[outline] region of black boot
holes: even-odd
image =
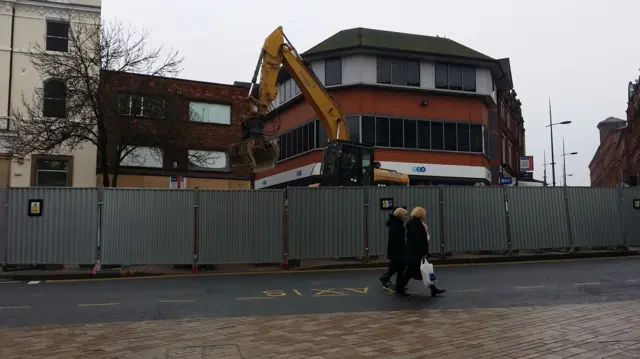
[[[409,295],[406,290],[406,287],[400,283],[396,282],[395,289],[395,293],[400,296],[405,296],[405,297],[409,296]]]
[[[387,289],[391,286],[391,282],[389,277],[387,273],[386,273],[379,277],[380,282],[381,282],[383,287]]]
[[[433,283],[432,285],[430,285],[431,296],[434,297],[445,292],[447,290],[442,289],[438,289]]]

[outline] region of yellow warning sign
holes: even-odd
[[[29,210],[28,215],[31,216],[40,216],[42,215],[43,205],[43,201],[40,199],[30,199],[29,202]]]
[[[40,212],[40,206],[39,202],[34,202],[32,203],[31,204],[31,214],[39,214]]]

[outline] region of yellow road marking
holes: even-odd
[[[121,304],[119,303],[95,303],[93,304],[79,304],[76,306],[81,307],[89,307],[106,306],[113,306]]]
[[[1,308],[0,306],[0,310],[7,309],[29,309],[32,307],[30,306],[2,306]]]
[[[337,272],[354,271],[377,271],[384,270],[384,267],[368,267],[366,268],[346,268],[342,269],[338,268],[322,269],[296,270],[278,270],[256,271],[231,272],[221,273],[199,273],[175,274],[152,276],[128,277],[100,278],[78,279],[56,280],[47,280],[46,283],[64,283],[85,282],[123,280],[158,279],[186,277],[228,276],[239,275],[253,275],[276,274],[307,273]],[[565,262],[590,261],[617,259],[621,260],[626,259],[640,259],[640,256],[628,256],[616,257],[616,256],[592,258],[559,259],[545,260],[522,261],[508,262],[482,263],[444,264],[440,264],[436,265],[437,268],[464,267],[502,265],[512,265]]]
[[[296,289],[293,289],[293,291],[296,295],[301,296],[302,296],[302,293]]]
[[[236,300],[254,300],[269,299],[273,299],[277,297],[268,297],[264,296],[266,297],[252,297],[236,298]]]
[[[179,303],[194,302],[194,300],[160,300],[157,302],[162,303]]]

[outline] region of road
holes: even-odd
[[[0,325],[5,327],[46,324],[81,324],[107,322],[135,322],[162,319],[170,319],[275,315],[450,308],[495,308],[597,303],[640,299],[640,259],[633,258],[451,267],[436,268],[440,286],[448,291],[439,298],[431,298],[422,284],[412,281],[409,286],[410,298],[398,297],[382,289],[377,279],[383,270],[320,271],[273,274],[218,275],[204,276],[152,278],[131,278],[66,282],[41,282],[37,283],[11,282],[0,282]]]

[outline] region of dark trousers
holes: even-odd
[[[382,276],[388,280],[395,274],[397,274],[396,282],[400,277],[404,268],[404,266],[402,262],[398,260],[390,260],[387,272]]]
[[[419,273],[421,262],[411,263],[405,266],[403,271],[399,271],[398,278],[396,282],[396,291],[403,292],[405,287],[408,283],[410,279],[412,279],[415,274]]]

